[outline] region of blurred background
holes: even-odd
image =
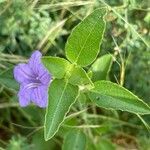
[[[61,149],[65,135],[69,127],[62,126],[59,131],[53,139],[47,142],[44,141],[43,134],[43,125],[45,110],[36,107],[32,105],[26,108],[21,108],[18,104],[17,92],[19,87],[15,80],[13,78],[13,68],[16,64],[26,62],[34,50],[39,49],[45,55],[57,56],[65,58],[65,52],[64,51],[65,43],[74,26],[78,24],[84,17],[91,13],[94,9],[102,7],[107,7],[108,11],[106,17],[107,25],[104,38],[101,47],[101,52],[98,57],[99,57],[105,54],[113,54],[114,58],[109,75],[110,80],[120,84],[128,89],[145,101],[150,104],[150,0],[104,0],[48,0],[0,0],[0,145],[0,149],[17,150],[28,150],[32,148],[34,150],[57,150]],[[89,122],[94,123],[96,117],[96,123],[100,124],[101,128],[92,129],[88,128],[94,137],[92,143],[89,139],[87,149],[92,150],[111,150],[115,149],[122,150],[128,150],[132,149],[143,150],[150,150],[150,141],[149,134],[147,129],[150,122],[150,116],[145,116],[139,117],[135,115],[119,111],[110,111],[103,109],[97,108],[97,116],[93,117],[89,115],[91,111],[84,113],[88,118]],[[80,115],[63,124],[76,125],[82,124],[83,121]],[[79,109],[74,105],[70,112],[77,112]]]

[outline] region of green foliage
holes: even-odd
[[[63,78],[70,64],[68,61],[62,58],[56,57],[44,57],[43,56],[42,61],[45,66],[54,77],[59,79]]]
[[[110,70],[110,68],[112,64],[112,55],[108,54],[105,55],[97,59],[92,65],[90,69],[91,72],[92,70],[93,74],[92,79],[93,81],[102,80],[106,80],[108,78],[108,74]]]
[[[1,51],[7,51],[5,50],[12,51],[19,51],[21,55],[22,51],[20,49],[24,50],[29,49],[34,49],[36,48],[36,44],[46,33],[50,26],[52,22],[48,12],[44,11],[36,10],[32,9],[32,5],[30,5],[30,2],[25,0],[18,0],[16,1],[14,0],[6,3],[9,6],[2,6],[1,5],[2,10],[4,10],[0,16],[1,27],[3,27],[4,28],[0,28],[0,35],[2,39],[3,41],[3,45],[1,45]],[[10,6],[8,10],[7,8],[7,7]],[[4,40],[2,37],[5,37]],[[5,7],[6,7],[6,11],[5,8]]]
[[[44,61],[45,66],[48,70],[53,72],[54,77],[58,78],[57,73],[59,73],[61,79],[64,75],[64,80],[54,80],[50,86],[49,95],[49,102],[46,115],[45,124],[45,140],[52,138],[56,133],[64,119],[64,118],[70,107],[75,101],[77,96],[77,88],[73,87],[69,92],[69,85],[71,89],[71,84],[76,85],[83,86],[83,89],[85,89],[86,84],[91,84],[91,88],[93,84],[88,75],[82,68],[77,65],[83,66],[88,65],[93,62],[91,60],[94,49],[89,51],[83,48],[85,47],[90,43],[97,43],[97,33],[99,33],[101,38],[98,40],[102,39],[103,33],[105,26],[103,19],[103,15],[99,17],[102,19],[98,20],[99,13],[104,15],[103,9],[96,10],[90,15],[83,20],[74,30],[68,40],[66,47],[67,57],[73,64],[68,65],[67,61],[59,58],[52,58],[48,59],[48,56]],[[136,96],[124,88],[116,84],[106,81],[98,81],[94,84],[94,88],[90,89],[90,86],[86,89],[86,91],[92,101],[96,103],[100,107],[108,108],[110,109],[121,110],[139,114],[150,114],[150,107],[146,104]],[[112,63],[112,55],[105,55],[97,61],[93,65],[91,70],[94,70],[92,74],[96,77],[97,73],[94,69],[97,68],[94,66],[102,67],[99,64],[106,68],[98,71],[103,73],[103,78],[106,78],[109,70]],[[81,43],[80,44],[79,40],[82,33],[83,44],[83,47],[80,47]],[[86,27],[89,27],[93,29],[87,35],[87,30]],[[100,26],[100,29],[102,29],[102,32],[96,32]],[[56,60],[50,66],[50,60]],[[88,58],[86,55],[87,51],[90,55]],[[55,62],[58,67],[55,70]],[[61,72],[61,68],[63,68],[62,75]],[[59,72],[54,73],[57,69]],[[80,45],[77,49],[76,45]],[[84,58],[80,59],[82,55]],[[70,43],[74,41],[76,43]],[[58,63],[59,59],[61,61]],[[85,33],[84,27],[86,31]],[[89,39],[87,38],[92,37]]]
[[[149,102],[150,92],[150,82],[149,77],[150,71],[149,67],[150,61],[150,53],[149,51],[145,51],[145,48],[143,47],[141,47],[140,50],[136,51],[134,49],[134,55],[129,58],[128,64],[128,68],[126,70],[127,74],[126,79],[128,82],[129,83],[125,83],[125,84],[128,89],[132,89],[135,93],[144,98],[145,98],[146,101]],[[133,69],[130,69],[131,68]]]
[[[70,64],[67,60],[62,58],[56,57],[49,57],[47,56],[42,58],[42,61],[44,65],[49,71],[53,76],[54,77],[59,79],[63,78],[67,78],[69,82],[70,83],[76,85],[91,84],[92,82],[86,73],[85,70],[78,66]]]
[[[150,107],[141,100],[136,96],[126,89],[114,83],[107,81],[98,81],[94,83],[94,87],[89,94],[90,99],[96,103],[99,107],[101,107],[118,110],[127,111],[134,113],[145,114],[150,114]]]
[[[86,66],[92,63],[95,59],[98,54],[100,46],[100,44],[102,40],[105,28],[105,23],[103,19],[106,12],[106,10],[104,9],[98,9],[96,10],[82,21],[79,25],[74,28],[69,38],[68,39],[65,49],[67,58],[73,63],[75,63],[82,66]]]
[[[28,144],[25,138],[18,135],[19,136],[16,136],[12,137],[10,141],[9,142],[8,146],[6,150],[18,150],[22,149],[23,150],[27,150],[31,148],[31,145]]]
[[[14,82],[13,73],[13,68],[11,68],[5,71],[0,74],[0,84],[6,86],[6,87],[14,90],[18,90],[19,88],[17,83],[16,82],[15,80]]]
[[[112,106],[117,103],[125,105],[122,98],[116,96],[118,94],[112,91],[107,93],[107,99],[111,97],[115,103],[111,103],[110,109],[103,109],[101,100],[100,102],[101,106],[96,105],[89,99],[88,95],[90,90],[94,89],[92,81],[105,80],[110,80],[115,83],[115,90],[119,85],[119,90],[125,89],[118,84],[120,84],[140,97],[138,98],[129,92],[125,97],[132,97],[139,104],[135,105],[128,105],[129,108],[136,106],[136,112],[142,112],[149,109],[146,104],[138,101],[142,97],[149,105],[150,91],[150,82],[149,78],[150,72],[149,66],[150,62],[149,39],[150,34],[149,29],[150,20],[149,7],[147,1],[135,0],[117,0],[75,1],[68,1],[62,0],[54,1],[42,0],[38,1],[20,0],[13,0],[11,1],[3,0],[0,1],[0,117],[0,149],[17,149],[60,150],[63,144],[70,141],[70,136],[68,136],[69,140],[65,140],[71,128],[79,129],[86,137],[86,149],[90,150],[109,149],[136,149],[149,150],[149,133],[143,125],[144,120],[148,129],[149,115],[142,115],[142,122],[138,117],[127,112],[117,111],[112,110]],[[70,108],[68,112],[64,117],[64,121],[60,124],[59,129],[55,136],[48,141],[44,141],[43,128],[45,111],[32,105],[26,108],[22,108],[18,107],[16,90],[18,90],[18,86],[13,77],[13,66],[18,63],[26,63],[25,57],[30,56],[31,52],[36,49],[40,49],[42,53],[48,55],[42,59],[44,63],[53,76],[54,82],[58,79],[63,82],[69,82],[69,87],[78,86],[80,91],[79,96],[74,104]],[[80,30],[79,37],[72,37],[75,31],[83,22],[89,14],[101,6],[103,11],[107,6],[107,15],[105,15],[105,20],[107,24],[105,33],[101,40],[101,34],[98,34],[100,28],[95,30],[91,35],[96,33],[98,42],[94,44],[92,37],[87,38],[83,33],[87,33],[91,30],[90,26]],[[83,54],[79,56],[78,63],[72,64],[76,61],[75,55],[79,55],[79,46],[83,46],[84,39],[81,37],[85,37],[88,40],[86,45],[83,48]],[[66,45],[66,52],[71,51],[65,57],[65,43],[70,32],[71,46]],[[104,92],[104,86],[98,91],[103,92]],[[110,54],[113,58],[113,64],[111,61]],[[91,48],[95,49],[91,55]],[[72,30],[77,23],[80,23],[76,27]],[[96,57],[100,49],[101,53]],[[95,21],[99,24],[100,19]],[[108,87],[106,87],[105,91],[108,91]],[[56,124],[55,129],[59,127]],[[102,40],[101,48],[99,47]],[[70,62],[65,59],[67,57]],[[49,98],[50,103],[53,103]]]
[[[45,120],[45,125],[44,130],[45,140],[47,140],[51,138],[55,135],[64,119],[65,116],[71,106],[75,101],[78,95],[78,88],[74,86],[70,85],[72,84],[75,85],[92,84],[91,80],[83,69],[73,64],[67,67],[68,63],[62,59],[58,58],[49,58],[45,59],[47,60],[43,59],[45,66],[48,70],[48,71],[52,71],[54,76],[54,78],[56,74],[56,78],[62,78],[64,75],[66,70],[65,80],[54,80],[51,84],[49,90],[49,103],[47,109]],[[89,40],[93,43],[97,42],[99,46],[99,42],[98,40],[102,39],[103,33],[105,26],[103,19],[103,15],[105,14],[103,9],[99,9],[95,11],[79,24],[73,32],[69,40],[79,39],[81,35],[78,32],[83,30],[84,28],[88,27],[88,24],[91,24],[92,29],[87,35],[87,36],[92,38]],[[78,58],[80,58],[80,52],[81,51],[82,54],[86,53],[86,49],[85,49],[81,47],[80,51],[79,50],[79,55],[75,56],[77,59],[77,65],[78,63]],[[100,37],[100,39],[96,40],[97,34],[97,32],[94,32],[98,30],[100,26],[100,30],[101,29],[98,33]],[[56,66],[52,65],[49,65],[51,59],[52,62],[52,59],[55,65],[55,61],[56,62]],[[81,34],[83,35],[83,39],[86,38],[86,33],[85,31]],[[94,56],[94,57],[98,54],[98,49],[96,49]],[[83,44],[83,45],[87,45],[88,37]],[[90,60],[88,63],[92,63],[89,56],[86,60]],[[71,51],[73,49],[68,48],[67,53]],[[75,50],[76,46],[72,44],[72,48],[74,47]],[[61,75],[61,69],[63,69],[64,67],[64,69]],[[80,45],[79,42],[76,42],[77,45]],[[95,20],[96,22],[99,18],[98,22],[94,23]],[[58,66],[57,70],[55,67]],[[60,76],[57,75],[59,72]],[[77,34],[76,32],[77,29]]]
[[[73,131],[69,131],[66,136],[64,140],[64,141],[63,145],[62,150],[71,150],[69,149],[74,150],[85,150],[86,148],[86,137],[84,133],[80,131],[76,130],[71,130]]]
[[[83,69],[79,66],[72,65],[70,71],[69,77],[68,78],[70,79],[68,79],[71,84],[75,85],[79,85],[92,84],[92,82],[90,78],[88,76],[84,69]]]
[[[70,84],[66,81],[62,80],[59,80],[55,79],[51,84],[51,85],[49,89],[49,99],[48,106],[46,111],[45,122],[45,130],[44,132],[45,136],[45,140],[47,140],[53,137],[58,130],[60,126],[61,123],[63,122],[64,118],[69,110],[71,106],[75,101],[78,96],[78,87],[76,87]]]

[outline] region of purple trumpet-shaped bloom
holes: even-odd
[[[26,64],[21,64],[17,65],[14,69],[14,77],[16,80],[16,81],[20,83],[20,89],[18,93],[19,101],[20,105],[23,107],[24,107],[30,104],[31,101],[40,107],[45,107],[47,106],[48,92],[48,87],[51,79],[51,75],[49,73],[45,68],[41,62],[41,60],[42,54],[37,49],[31,56],[28,63]]]

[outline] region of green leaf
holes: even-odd
[[[106,80],[108,76],[108,73],[112,64],[112,55],[108,54],[105,55],[97,59],[92,65],[90,69],[93,73],[92,75],[92,79],[93,81],[102,80]]]
[[[89,94],[88,94],[90,99],[100,107],[103,107],[108,109],[112,109],[126,111],[134,113],[143,114],[150,114],[150,108],[147,104],[132,93],[126,89],[122,87],[117,84],[107,81],[98,81],[94,83],[95,87],[92,89],[91,90]]]
[[[44,133],[45,139],[46,141],[53,137],[58,130],[61,124],[64,120],[65,116],[69,110],[72,104],[74,103],[78,96],[78,87],[74,86],[63,80],[60,80],[56,79],[54,80],[53,80],[50,86],[48,94],[49,94],[49,99],[48,106],[46,112],[45,118]]]
[[[94,61],[97,56],[99,52],[101,41],[102,41],[105,28],[105,22],[103,19],[106,12],[106,10],[104,9],[98,9],[88,16],[80,23],[74,28],[70,36],[69,37],[65,47],[66,53],[67,58],[73,63],[77,63],[77,64],[82,66],[86,66],[90,64]]]
[[[86,148],[86,137],[84,133],[78,130],[73,130],[69,132],[68,133],[65,138],[64,141],[63,147],[62,150],[85,150]]]
[[[14,80],[13,75],[13,68],[11,68],[5,71],[0,74],[0,84],[6,86],[6,87],[11,89],[18,90],[19,88],[19,84]]]
[[[80,68],[82,67],[77,66],[73,65],[75,66],[72,66],[70,73],[69,82],[70,83],[74,85],[78,85],[89,84],[93,84],[91,80],[88,76],[84,69]]]
[[[68,61],[62,58],[58,57],[56,57],[46,56],[42,58],[42,61],[44,65],[48,70],[54,77],[59,79],[63,78],[70,64]]]

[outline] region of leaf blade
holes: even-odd
[[[46,56],[42,58],[42,61],[44,65],[47,69],[54,77],[59,79],[63,78],[68,68],[68,67],[70,64],[66,59],[58,57]]]
[[[93,73],[92,76],[92,80],[95,81],[102,80],[106,80],[108,76],[108,73],[111,67],[112,63],[112,55],[108,54],[107,54],[105,55],[104,55],[97,59],[92,65],[90,69]]]
[[[117,84],[113,83],[109,81],[98,81],[94,83],[95,87],[95,88],[91,90],[92,91],[88,94],[90,99],[94,102],[95,102],[97,106],[106,108],[107,109],[112,109],[126,111],[133,113],[144,114],[150,114],[150,108],[147,104],[132,93],[126,89],[122,87]]]
[[[70,76],[68,80],[69,82],[70,83],[74,85],[77,85],[90,84],[92,85],[93,84],[91,80],[85,70],[79,66],[73,66],[70,72]]]
[[[60,126],[64,120],[66,114],[69,110],[71,106],[75,101],[78,95],[78,87],[76,87],[63,80],[54,79],[49,89],[49,101],[48,106],[46,112],[45,118],[44,131],[44,136],[46,141],[53,137],[58,130]]]
[[[82,66],[86,66],[93,62],[97,55],[99,51],[99,49],[103,36],[105,28],[105,22],[103,19],[104,16],[106,11],[104,10],[106,9],[97,9],[87,17],[78,25],[74,28],[71,34],[68,39],[65,49],[67,58],[73,63],[77,63],[77,64]]]

